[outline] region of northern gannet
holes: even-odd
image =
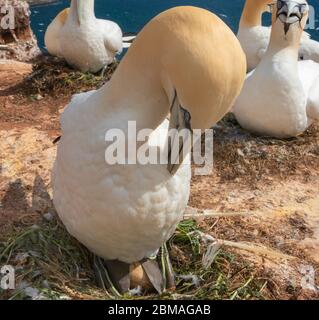
[[[45,44],[50,54],[64,58],[68,63],[83,72],[91,72],[95,73],[114,61],[115,54],[121,53],[123,47],[122,32],[120,28],[116,23],[107,20],[97,19],[94,13],[94,0],[72,0],[70,9],[63,10],[51,23],[47,29],[45,36]]]
[[[269,11],[268,6],[273,1],[269,0],[246,0],[239,26],[239,30],[237,35],[240,42],[246,55],[247,59],[248,71],[255,69],[268,48],[271,30],[271,27],[262,26],[262,16],[264,12]],[[299,53],[299,59],[304,60],[312,60],[319,63],[319,42],[310,39],[310,35],[303,31]]]
[[[191,173],[190,164],[185,162],[180,166],[173,163],[166,164],[109,164],[105,159],[105,152],[110,143],[105,141],[106,132],[112,128],[127,135],[129,121],[136,121],[137,132],[149,128],[153,130],[150,141],[145,145],[163,150],[168,141],[167,128],[209,129],[225,115],[235,101],[243,86],[246,70],[246,61],[244,53],[235,35],[217,16],[203,9],[192,7],[177,7],[158,15],[140,32],[109,82],[97,91],[76,95],[63,113],[61,123],[62,135],[53,172],[54,203],[58,214],[70,233],[94,253],[105,260],[102,266],[100,258],[95,264],[101,271],[105,265],[108,276],[118,283],[116,288],[125,293],[130,287],[129,267],[138,261],[157,291],[162,291],[161,274],[154,266],[155,260],[149,260],[173,234],[177,225],[181,220],[189,198]],[[121,281],[112,273],[119,269],[126,275]],[[171,110],[170,123],[166,118]]]
[[[310,60],[298,62],[298,51],[302,33],[308,17],[309,7],[305,0],[279,0],[273,9],[272,29],[269,47],[257,68],[248,75],[243,89],[234,107],[234,113],[241,126],[250,131],[261,135],[282,138],[294,137],[304,132],[315,119],[319,119],[319,64]]]

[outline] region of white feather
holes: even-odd
[[[56,209],[69,232],[96,254],[106,259],[116,259],[129,263],[135,262],[151,255],[166,241],[172,236],[177,225],[183,217],[183,213],[189,199],[191,170],[189,164],[182,165],[176,175],[171,176],[165,165],[117,165],[111,166],[106,164],[104,157],[107,144],[104,140],[106,130],[114,128],[121,129],[126,132],[127,128],[122,124],[120,111],[115,111],[108,119],[101,113],[103,109],[95,91],[75,96],[65,111],[62,117],[62,138],[58,148],[57,158],[53,172],[54,202]],[[164,149],[163,129],[167,134],[168,120],[152,133],[149,145],[157,148]]]

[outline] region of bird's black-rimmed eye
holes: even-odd
[[[286,2],[282,0],[278,0],[277,3],[277,9],[279,10],[283,8],[286,4]]]

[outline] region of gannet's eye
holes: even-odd
[[[308,5],[306,4],[301,4],[300,7],[300,12],[301,14],[305,14],[306,13],[308,9]]]
[[[286,4],[286,2],[282,0],[278,0],[277,3],[277,9],[279,10],[283,8]]]

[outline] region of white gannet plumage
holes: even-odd
[[[52,22],[47,29],[45,37],[45,44],[50,54],[64,58],[68,63],[83,72],[96,72],[114,61],[115,55],[121,53],[123,47],[122,32],[119,26],[114,22],[108,20],[96,19],[94,12],[94,0],[72,0],[70,9],[63,10]]]
[[[269,11],[268,4],[273,2],[269,0],[246,0],[245,6],[242,15],[239,26],[239,30],[237,36],[242,46],[247,58],[248,71],[254,70],[267,50],[269,43],[271,31],[271,27],[262,26],[262,14],[267,11]],[[304,60],[312,60],[319,63],[319,42],[310,39],[310,35],[303,31],[299,53],[299,59]]]
[[[227,112],[239,94],[245,78],[246,66],[245,56],[236,37],[226,25],[215,15],[205,10],[191,7],[178,7],[167,11],[154,18],[139,34],[109,82],[99,90],[75,96],[62,115],[62,136],[58,149],[53,175],[54,204],[59,215],[70,233],[97,255],[109,260],[115,259],[129,263],[133,263],[151,255],[166,241],[172,236],[178,223],[182,218],[189,198],[191,173],[189,164],[185,163],[180,166],[176,173],[170,173],[166,165],[108,165],[105,161],[105,151],[108,145],[105,141],[106,130],[115,128],[127,133],[128,121],[136,120],[137,130],[148,128],[155,130],[148,145],[163,148],[164,142],[168,125],[166,118],[172,104],[176,100],[179,112],[184,108],[190,113],[192,127],[200,129],[209,128]],[[158,137],[162,138],[161,142],[156,142]]]
[[[298,52],[300,40],[308,15],[308,4],[303,0],[282,0],[274,9],[272,30],[269,48],[256,69],[247,75],[244,87],[234,107],[234,114],[242,127],[254,133],[262,135],[280,138],[295,137],[302,133],[312,124],[313,120],[319,119],[319,101],[318,96],[319,64],[313,61],[298,61]]]
[[[57,15],[54,19],[49,25],[46,31],[44,42],[45,40],[45,45],[48,51],[51,55],[60,57],[62,58],[60,47],[60,42],[59,37],[60,39],[61,30],[65,23],[67,19],[69,12],[69,8],[66,8]]]

